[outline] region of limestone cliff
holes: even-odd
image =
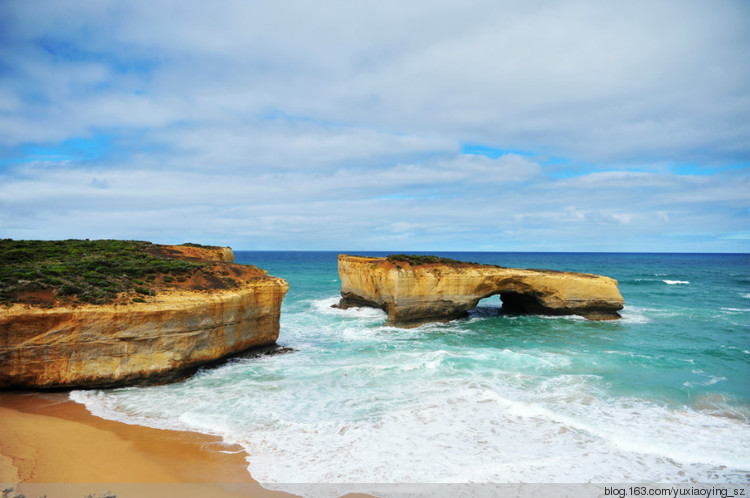
[[[115,386],[177,377],[187,370],[257,346],[273,344],[278,338],[280,307],[288,286],[285,280],[270,276],[264,271],[251,266],[217,263],[215,267],[199,271],[179,287],[160,289],[157,295],[124,303],[58,305],[47,307],[22,304],[0,307],[0,388],[21,387],[43,388]],[[160,246],[161,250],[173,250],[191,253],[186,257],[203,258],[212,261],[226,261],[232,253],[228,248],[212,248],[201,256],[195,248],[176,249],[182,246]],[[231,285],[210,286],[211,282],[224,282],[231,278]]]
[[[612,319],[621,317],[617,312],[623,308],[624,301],[618,289],[616,280],[607,277],[580,273],[506,268],[468,263],[452,262],[427,263],[418,265],[381,258],[340,255],[338,263],[342,283],[340,307],[369,306],[380,308],[388,312],[388,324],[409,326],[427,322],[453,319],[463,316],[477,305],[480,299],[499,294],[505,310],[514,312],[557,315],[576,314],[591,319]]]
[[[205,261],[214,261],[228,263],[233,263],[234,259],[234,255],[232,249],[228,247],[200,246],[194,245],[161,245],[156,247],[161,254],[165,254],[183,259],[189,259]]]

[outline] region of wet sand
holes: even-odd
[[[14,393],[0,393],[0,483],[4,483],[3,489],[13,487],[16,493],[22,492],[29,496],[102,496],[108,491],[119,497],[138,496],[258,496],[279,497],[292,495],[266,490],[253,480],[247,470],[247,454],[238,446],[226,446],[220,438],[189,432],[160,430],[101,419],[90,414],[84,406],[69,400],[67,393]]]

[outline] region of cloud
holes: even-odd
[[[196,239],[251,249],[285,248],[300,249],[474,249],[478,247],[513,250],[655,250],[662,246],[644,246],[644,239],[650,244],[684,240],[675,234],[694,232],[699,226],[741,245],[745,239],[731,236],[747,217],[749,204],[747,171],[733,171],[698,177],[672,174],[613,172],[561,179],[545,176],[541,165],[517,156],[489,159],[461,155],[416,165],[397,165],[385,170],[336,170],[332,175],[314,170],[239,176],[234,172],[184,171],[150,169],[68,169],[64,163],[41,163],[21,166],[23,173],[4,180],[0,224],[17,237],[85,237],[95,232],[100,237],[154,238],[170,242]],[[714,244],[714,240],[691,242],[694,250]],[[529,172],[521,175],[513,165],[524,164]]]
[[[241,248],[392,248],[484,248],[523,250],[748,250],[744,227],[749,223],[748,168],[750,161],[750,64],[746,61],[748,4],[741,1],[573,2],[471,2],[319,2],[283,1],[271,3],[170,1],[166,2],[6,2],[0,5],[0,227],[2,236],[40,238],[97,236],[182,239],[233,244]],[[699,232],[718,235],[687,238],[669,234]]]
[[[152,125],[259,113],[270,109],[349,125],[444,135],[530,149],[553,149],[560,153],[598,161],[649,157],[674,160],[717,155],[748,158],[747,124],[750,69],[744,58],[750,34],[742,21],[750,11],[744,2],[660,2],[654,3],[620,2],[593,5],[589,2],[532,2],[526,7],[508,2],[474,2],[459,7],[449,3],[363,4],[279,2],[272,5],[224,2],[220,6],[189,2],[132,3],[80,2],[68,12],[53,2],[42,2],[33,8],[18,4],[9,7],[15,55],[7,64],[24,67],[22,82],[37,81],[35,91],[53,101],[46,111],[63,124],[62,113],[81,126]],[[55,55],[54,47],[70,47]]]

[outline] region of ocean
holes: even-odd
[[[351,491],[359,490],[356,483],[599,483],[603,482],[750,483],[750,255],[698,254],[522,253],[432,253],[449,258],[521,268],[540,268],[601,274],[617,279],[626,304],[620,320],[596,322],[574,317],[504,315],[499,295],[482,301],[468,318],[409,329],[386,327],[384,312],[369,308],[335,309],[340,289],[336,252],[236,252],[234,261],[258,266],[288,281],[291,286],[282,306],[280,344],[295,351],[275,356],[235,359],[218,367],[203,370],[183,382],[159,386],[71,392],[70,397],[100,417],[159,428],[191,430],[220,436],[247,449],[251,476],[270,488],[284,489],[284,483],[351,483]]]

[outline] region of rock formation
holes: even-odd
[[[228,263],[233,263],[234,259],[234,255],[232,249],[228,247],[198,246],[194,245],[159,245],[158,248],[160,253],[184,259],[189,259],[205,261],[214,261]]]
[[[233,280],[230,288],[212,288],[208,286],[178,287],[161,291],[144,302],[62,305],[49,308],[24,304],[0,307],[0,388],[22,387],[41,388],[74,387],[104,387],[165,380],[182,376],[186,371],[256,346],[273,344],[278,337],[280,306],[288,287],[287,282],[252,266],[230,264],[234,257],[229,248],[200,248],[176,246],[158,246],[165,251],[175,251],[183,257],[216,261],[221,274]],[[204,284],[219,279],[215,275],[198,272]]]
[[[481,299],[500,294],[504,310],[512,312],[555,315],[577,314],[592,320],[619,319],[618,311],[623,308],[624,302],[614,279],[596,275],[545,270],[515,269],[446,260],[418,264],[383,258],[340,255],[338,263],[340,277],[342,282],[340,307],[369,306],[384,309],[388,315],[388,325],[413,326],[427,322],[448,320],[465,316]]]

